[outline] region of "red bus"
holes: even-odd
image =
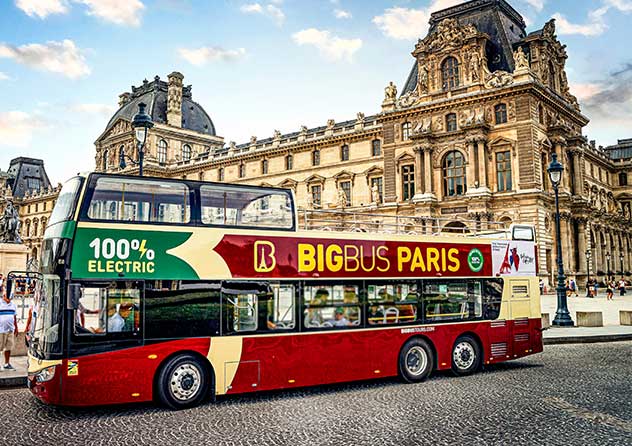
[[[346,231],[330,231],[337,225],[301,230],[291,191],[283,189],[92,173],[70,179],[62,190],[45,233],[40,264],[41,283],[35,306],[28,381],[32,393],[44,402],[57,405],[82,406],[156,400],[172,408],[193,407],[210,396],[399,376],[409,382],[423,381],[435,370],[451,370],[458,375],[472,374],[485,365],[513,359],[542,351],[539,293],[532,227],[513,227],[512,235],[497,233],[494,238],[444,234],[404,234],[396,226],[381,234],[365,232],[381,223],[336,211],[328,217]]]

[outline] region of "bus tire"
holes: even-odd
[[[481,365],[482,355],[481,347],[476,339],[469,335],[463,335],[458,337],[454,344],[451,355],[452,359],[452,363],[451,367],[454,374],[458,376],[463,376],[472,374],[479,370]]]
[[[434,355],[432,349],[426,340],[418,338],[414,338],[407,341],[401,349],[399,357],[399,372],[404,381],[411,383],[423,381],[429,377],[434,367]]]
[[[210,378],[206,366],[195,356],[191,354],[181,354],[170,358],[161,368],[158,374],[156,382],[157,388],[157,396],[161,403],[170,408],[177,410],[197,406],[208,396],[210,384]]]

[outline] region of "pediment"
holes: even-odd
[[[96,142],[100,142],[105,141],[113,137],[132,131],[131,123],[123,118],[119,118],[110,126],[97,138]]]
[[[364,172],[365,176],[376,176],[383,175],[383,169],[376,165],[375,165],[371,167]]]
[[[396,163],[408,162],[412,162],[414,161],[414,157],[412,154],[408,153],[402,153],[395,159]]]
[[[496,146],[508,145],[513,146],[516,144],[516,141],[501,136],[499,137],[492,139],[494,140],[489,141],[488,145],[491,147]]]
[[[355,178],[355,174],[351,172],[344,170],[333,176],[336,181],[344,180],[348,180],[346,179],[352,180]]]
[[[317,174],[313,174],[315,175],[312,175],[305,180],[306,183],[324,183],[325,181],[325,177],[322,176]]]

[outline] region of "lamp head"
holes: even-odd
[[[547,169],[549,176],[551,182],[554,188],[558,187],[561,181],[562,175],[564,168],[562,164],[557,160],[557,154],[553,152],[552,156],[552,160]]]
[[[142,102],[138,104],[139,111],[133,118],[132,122],[132,126],[135,132],[136,139],[140,144],[144,144],[146,140],[148,129],[152,128],[154,124],[152,120],[150,115],[145,112],[146,104]]]

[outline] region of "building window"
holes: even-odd
[[[322,203],[322,186],[320,185],[312,185],[310,189],[311,196],[312,200],[312,203],[314,207],[320,207]]]
[[[348,161],[349,159],[349,146],[345,144],[341,148],[341,161]]]
[[[453,132],[457,130],[457,117],[455,113],[451,113],[447,115],[446,116],[446,128],[448,132]]]
[[[504,104],[499,104],[494,107],[495,116],[495,120],[496,124],[502,124],[507,123],[507,108],[506,104],[502,103]]]
[[[383,177],[374,177],[376,178],[371,178],[370,183],[371,189],[371,193],[374,193],[372,192],[375,186],[377,189],[380,204],[381,203],[383,203]],[[371,201],[374,202],[373,198]]]
[[[244,178],[246,175],[246,165],[243,163],[239,165],[238,172],[239,178]]]
[[[293,158],[291,154],[290,154],[285,157],[285,164],[286,170],[292,170],[293,168]]]
[[[224,172],[224,168],[222,167],[218,169],[218,181],[224,181],[224,176],[225,178]]]
[[[410,139],[411,130],[412,126],[410,122],[406,122],[402,124],[402,140],[404,140],[405,141]]]
[[[381,140],[377,139],[376,139],[372,141],[372,156],[381,156]]]
[[[466,191],[465,159],[459,151],[451,151],[445,156],[443,164],[444,184],[444,195],[448,197],[463,195]]]
[[[267,159],[263,159],[261,163],[261,170],[262,174],[268,174],[269,168],[269,162]]]
[[[346,206],[350,206],[351,204],[351,181],[343,181],[339,183],[339,188],[342,189],[345,195],[346,199]]]
[[[538,106],[538,120],[539,124],[544,125],[545,123],[545,117],[544,108],[540,103]]]
[[[443,63],[441,67],[442,69],[442,81],[444,90],[450,90],[455,88],[459,86],[459,72],[458,61],[453,57],[448,57]]]
[[[510,151],[506,151],[504,152],[500,152],[496,154],[497,185],[497,189],[499,192],[512,190],[511,158]]]
[[[187,144],[184,144],[182,148],[182,160],[185,161],[190,161],[192,153],[191,147]]]
[[[622,186],[627,186],[628,184],[628,177],[626,172],[621,172],[619,175],[619,185]]]
[[[312,165],[315,166],[319,166],[320,164],[320,151],[318,150],[314,150],[312,153]]]
[[[411,200],[415,194],[414,164],[402,166],[402,199],[405,201]]]
[[[158,144],[157,153],[158,163],[162,165],[162,164],[166,164],[167,160],[167,144],[165,140],[161,139]]]
[[[109,161],[109,151],[110,150],[106,149],[103,154],[102,165],[103,170],[106,171],[108,167]]]

